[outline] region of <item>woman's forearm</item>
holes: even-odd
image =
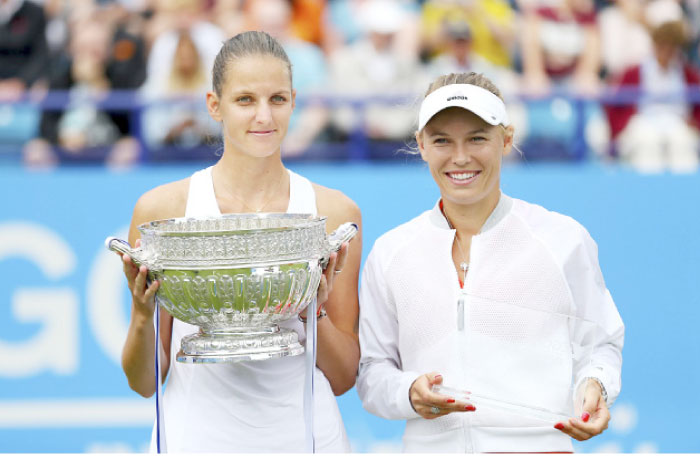
[[[145,397],[151,397],[155,391],[155,334],[153,317],[144,316],[136,313],[132,311],[132,315],[122,355],[122,367],[127,378],[130,388]]]
[[[354,386],[360,355],[359,341],[356,333],[348,333],[337,328],[328,316],[318,321],[317,365],[324,373],[328,379],[335,396],[341,395]]]

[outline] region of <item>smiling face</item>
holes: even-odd
[[[295,93],[291,85],[291,77],[286,63],[272,55],[249,55],[230,61],[227,65],[225,79],[219,95],[214,92],[207,93],[207,105],[212,119],[222,123],[225,152],[248,155],[261,158],[280,153],[280,145],[287,131],[289,120],[294,107]]]
[[[446,204],[453,204],[463,206],[482,205],[495,207],[500,194],[500,174],[502,157],[512,149],[513,127],[490,126],[478,116],[467,110],[460,108],[448,108],[436,114],[416,136],[422,158],[426,162]]]

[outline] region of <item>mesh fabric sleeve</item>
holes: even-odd
[[[581,227],[582,242],[573,250],[569,263],[563,266],[578,314],[596,323],[598,327],[593,345],[591,359],[580,366],[576,366],[574,391],[578,390],[581,382],[588,377],[598,378],[608,393],[608,407],[612,404],[620,392],[621,384],[622,351],[624,340],[624,325],[611,295],[604,282],[598,259],[598,247],[587,231]]]
[[[363,271],[360,294],[360,313],[359,336],[362,356],[360,362],[356,387],[365,409],[378,416],[388,419],[407,419],[419,417],[412,407],[409,398],[409,388],[420,373],[403,371],[399,350],[399,330],[395,303],[390,299],[391,294],[383,269],[380,264],[377,252],[373,251],[368,257]]]

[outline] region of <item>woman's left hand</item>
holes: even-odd
[[[344,242],[338,252],[331,253],[328,263],[322,274],[317,294],[317,309],[320,309],[326,302],[333,288],[333,283],[337,275],[341,273],[347,259],[349,248],[348,242]],[[300,313],[302,318],[306,319],[306,309]]]
[[[564,433],[579,441],[583,441],[600,434],[607,428],[610,420],[610,413],[606,403],[603,398],[601,388],[597,381],[592,379],[588,379],[585,388],[581,418],[571,418],[567,421],[557,423],[554,427]]]

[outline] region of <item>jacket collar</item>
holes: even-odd
[[[479,232],[481,234],[489,230],[498,224],[510,211],[513,205],[513,199],[507,195],[501,192],[497,205],[487,219]],[[452,231],[446,219],[440,209],[439,205],[440,199],[438,199],[436,203],[428,215],[431,225],[439,229],[449,230]]]

